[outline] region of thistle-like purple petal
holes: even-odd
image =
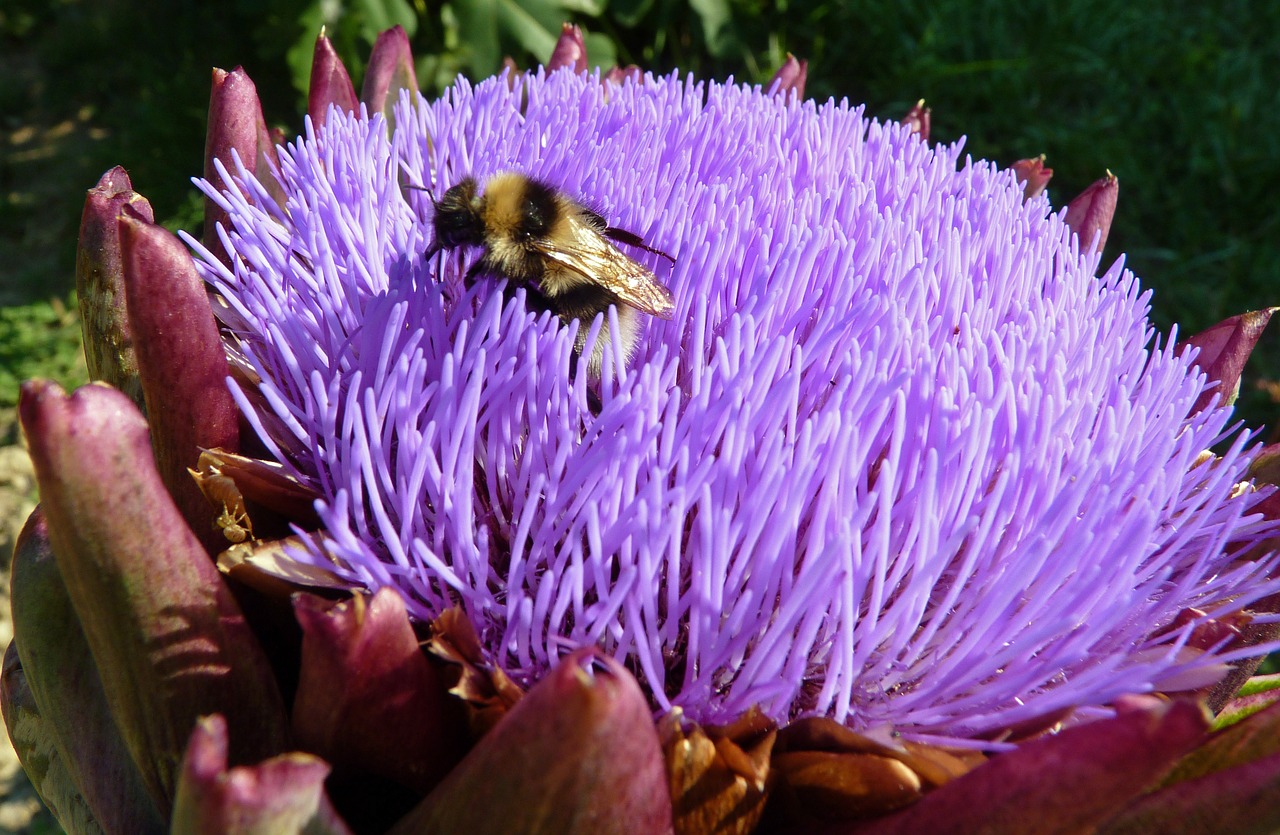
[[[888,726],[919,740],[984,738],[1080,707],[1102,713],[1120,694],[1205,685],[1232,661],[1267,649],[1186,647],[1195,625],[1167,628],[1189,606],[1218,619],[1280,591],[1275,553],[1236,559],[1280,530],[1254,512],[1265,494],[1244,490],[1251,438],[1227,433],[1228,409],[1192,411],[1205,379],[1149,325],[1147,294],[1119,262],[1104,272],[1045,200],[1028,201],[1010,173],[833,103],[782,101],[757,89],[657,78],[606,86],[570,73],[549,73],[511,91],[501,79],[455,86],[442,100],[402,105],[391,137],[380,119],[333,118],[281,154],[288,213],[267,204],[252,181],[216,197],[236,221],[226,240],[239,256],[231,269],[204,255],[201,269],[224,297],[261,386],[235,395],[273,454],[319,491],[324,546],[300,555],[369,590],[393,584],[421,621],[460,604],[500,666],[523,687],[543,677],[567,647],[595,645],[631,665],[656,707],[681,706],[694,721],[716,724],[757,705],[778,721],[802,712],[828,716],[858,730]],[[483,180],[502,169],[540,176],[677,259],[675,266],[637,251],[677,303],[670,321],[644,317],[630,366],[609,362],[599,384],[571,371],[575,332],[600,326],[530,313],[521,290],[486,277],[464,284],[474,249],[423,259],[432,241],[432,196],[400,187],[405,177],[440,194],[467,174]]]
[[[33,461],[55,559],[91,652],[113,715],[162,817],[171,811],[180,759],[196,716],[224,711],[235,723],[235,760],[254,762],[284,749],[286,723],[283,705],[268,663],[221,576],[173,503],[152,463],[146,421],[124,394],[96,383],[67,396],[52,382],[25,383],[18,409]]]
[[[226,543],[212,524],[216,514],[187,470],[196,468],[201,450],[217,448],[233,453],[239,450],[239,413],[225,383],[230,372],[203,280],[199,276],[188,251],[169,230],[126,213],[119,220],[126,278],[125,290],[130,322],[138,338],[137,361],[151,427],[156,465],[165,484],[191,529],[212,550],[222,550]]]
[[[616,84],[621,84],[625,81],[630,80],[636,83],[642,82],[645,73],[636,65],[632,64],[625,66],[615,66],[602,75],[602,81],[605,81]]]

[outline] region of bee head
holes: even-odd
[[[477,193],[477,183],[470,176],[447,190],[436,203],[433,223],[435,238],[434,249],[446,249],[464,245],[480,246],[484,239],[484,223],[481,215],[482,199]]]

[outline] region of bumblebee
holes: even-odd
[[[465,273],[466,283],[481,273],[502,276],[532,292],[531,303],[555,313],[565,323],[580,320],[575,349],[580,356],[593,318],[615,305],[620,341],[627,359],[633,353],[640,334],[637,311],[669,319],[674,311],[673,297],[650,269],[623,253],[612,240],[673,260],[672,256],[646,245],[641,236],[609,226],[603,217],[554,187],[516,172],[503,172],[488,178],[481,193],[475,178],[467,177],[447,190],[436,203],[433,223],[434,241],[426,257],[461,246],[482,247],[483,253]],[[599,378],[605,346],[612,338],[607,316],[587,363],[591,377]]]

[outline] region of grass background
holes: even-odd
[[[269,121],[293,135],[301,129],[305,85],[315,33],[325,25],[358,82],[376,32],[398,22],[411,34],[423,92],[434,95],[459,72],[475,78],[493,73],[508,54],[525,68],[546,60],[562,19],[584,26],[593,64],[634,63],[661,73],[677,68],[708,78],[766,82],[789,51],[810,61],[808,96],[865,102],[871,115],[897,119],[922,96],[933,109],[933,137],[945,143],[965,136],[967,153],[1005,164],[1044,152],[1055,172],[1050,195],[1059,206],[1109,169],[1121,179],[1120,205],[1104,259],[1121,255],[1154,293],[1152,318],[1159,329],[1192,333],[1236,312],[1280,304],[1280,108],[1280,4],[1222,0],[1198,4],[1109,0],[794,3],[753,0],[465,0],[443,4],[409,0],[247,2],[127,2],[123,0],[8,0],[0,9],[0,108],[5,142],[0,147],[0,410],[12,407],[20,380],[42,374],[73,384],[84,380],[72,290],[75,240],[84,193],[109,166],[123,164],[166,226],[196,229],[200,210],[188,177],[201,171],[210,68],[244,65],[257,84]],[[1254,354],[1239,409],[1251,424],[1277,423],[1278,408],[1253,384],[1280,377],[1280,327],[1276,327]],[[0,442],[15,440],[11,424],[0,427]]]

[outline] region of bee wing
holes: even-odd
[[[533,246],[550,262],[579,274],[616,295],[621,301],[646,313],[664,318],[670,318],[674,309],[673,299],[667,288],[657,281],[653,272],[621,251],[602,235],[600,229],[575,215],[568,218],[572,233],[561,240],[543,239],[534,242]]]

